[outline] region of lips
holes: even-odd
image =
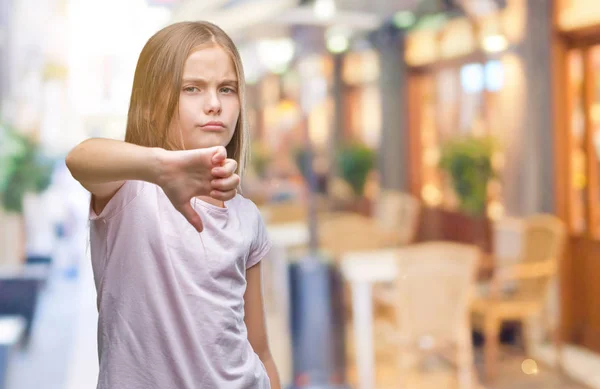
[[[202,129],[212,131],[221,131],[225,129],[225,125],[221,122],[216,121],[212,121],[201,125],[201,127]]]

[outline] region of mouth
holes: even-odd
[[[224,123],[215,121],[211,121],[200,126],[203,130],[210,131],[222,131],[226,129]]]

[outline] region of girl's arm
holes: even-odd
[[[247,288],[244,296],[245,306],[245,321],[247,329],[249,341],[257,355],[258,355],[265,367],[270,380],[271,389],[281,389],[281,384],[279,376],[269,348],[265,321],[264,306],[262,291],[261,266],[261,262],[259,262],[246,271]]]
[[[75,147],[66,157],[66,163],[74,178],[93,194],[98,197],[104,197],[120,188],[125,180],[137,180],[146,181],[158,184],[158,173],[161,166],[160,157],[161,159],[160,149],[154,148],[148,148],[116,140],[95,138],[86,140]]]
[[[74,178],[92,193],[93,204],[96,211],[104,207],[126,180],[138,180],[150,182],[160,186],[178,211],[182,213],[191,224],[201,231],[202,223],[199,216],[190,205],[190,198],[197,196],[208,196],[225,201],[234,197],[240,178],[234,173],[238,164],[227,157],[225,148],[221,146],[203,149],[176,151],[169,151],[159,148],[150,148],[116,140],[95,138],[84,141],[73,149],[66,158],[66,163]]]

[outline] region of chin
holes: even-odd
[[[225,148],[229,142],[223,139],[201,139],[203,140],[199,140],[192,142],[190,142],[190,148],[196,149],[203,148],[207,148],[219,146],[224,146]],[[205,137],[208,138],[213,138],[211,137]]]

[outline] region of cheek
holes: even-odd
[[[179,107],[180,123],[183,127],[187,126],[195,120],[195,117],[196,113],[193,108],[189,103],[190,102],[181,102]]]

